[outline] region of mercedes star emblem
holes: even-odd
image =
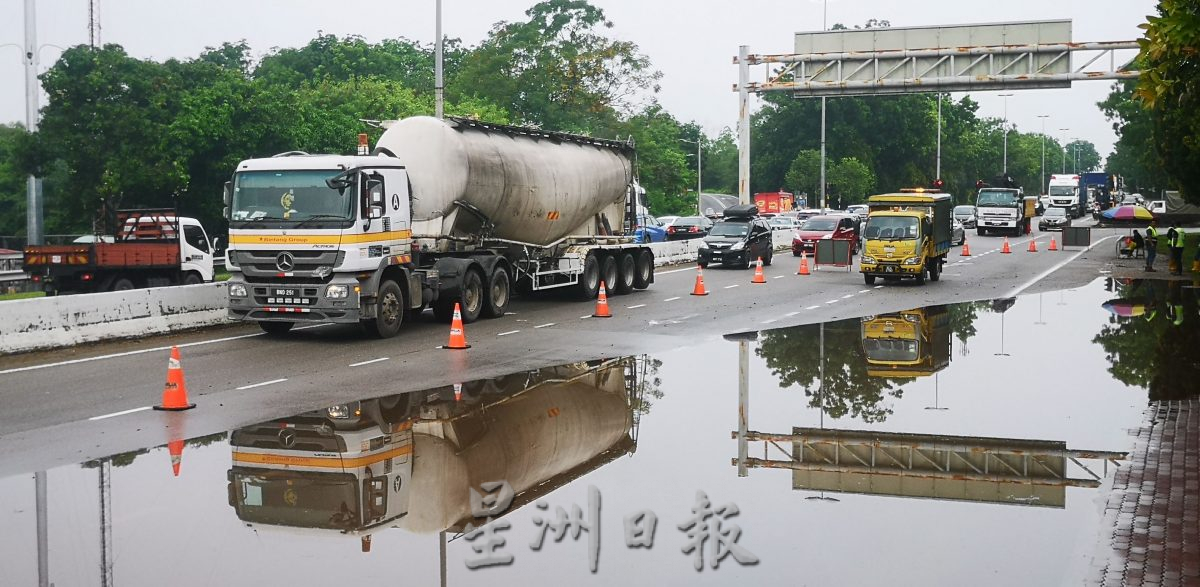
[[[287,272],[292,270],[295,266],[295,260],[293,255],[289,252],[284,251],[278,254],[276,258],[277,267],[280,271]]]

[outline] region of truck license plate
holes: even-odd
[[[276,296],[282,296],[293,297],[299,295],[298,290],[296,289],[280,289],[276,288],[274,292]]]

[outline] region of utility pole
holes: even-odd
[[[937,121],[937,147],[936,164],[935,179],[941,179],[941,143],[942,121],[942,93],[939,91],[938,96]]]
[[[827,208],[826,179],[826,97],[821,96],[821,121],[820,144],[820,204],[822,212]],[[822,31],[827,30],[827,12],[828,0],[823,1],[823,16]]]
[[[32,134],[37,131],[39,88],[37,77],[38,61],[38,48],[36,34],[35,0],[24,0],[24,22],[25,42],[24,49],[26,104],[26,130]],[[42,181],[31,174],[27,178],[27,244],[34,245],[44,244],[43,221]]]
[[[1039,189],[1039,194],[1046,194],[1047,184],[1045,173],[1045,122],[1049,115],[1038,115],[1038,118],[1042,119],[1041,142],[1042,157],[1041,158],[1041,176],[1040,174],[1041,185]]]
[[[1008,132],[1007,123],[1007,98],[1014,95],[1011,93],[997,94],[1004,99],[1003,139],[1003,173],[1007,176],[1007,136]]]
[[[1061,173],[1065,174],[1066,166],[1065,168],[1066,150],[1067,145],[1065,143],[1062,147],[1062,169]],[[1059,131],[1064,133],[1070,130],[1069,128],[1060,128]]]
[[[435,117],[440,120],[444,118],[444,95],[443,72],[443,45],[442,22],[442,0],[436,0],[435,33],[436,37],[435,44]]]
[[[749,54],[749,49],[747,45],[741,45],[739,49],[739,82],[738,86],[739,98],[739,117],[738,130],[739,152],[739,185],[738,190],[739,204],[750,204],[749,184],[750,178],[750,130],[749,93],[748,89],[749,79],[749,66],[747,62]]]
[[[696,141],[685,139],[679,139],[681,142],[692,143],[696,144],[697,148],[696,154],[697,162],[697,215],[703,215],[702,208],[702,200],[701,196],[702,180],[701,178],[702,174],[701,150],[702,142],[701,137],[703,133],[699,133]]]
[[[100,0],[89,0],[89,45],[94,49],[101,45],[100,6]]]

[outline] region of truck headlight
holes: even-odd
[[[921,260],[917,257],[911,257],[909,258],[904,260],[903,264],[906,265],[914,265],[919,263],[920,261]]]
[[[875,264],[876,260],[872,257],[863,255],[860,259],[860,264]]]
[[[350,411],[349,406],[343,404],[327,408],[328,417],[335,419],[345,419],[350,417]]]
[[[326,289],[326,297],[332,299],[342,299],[348,297],[349,289],[348,285],[329,285]]]
[[[244,284],[234,283],[229,285],[229,295],[232,297],[247,297],[247,290]]]
[[[745,241],[740,241],[733,244],[730,248],[731,251],[739,251],[745,248]]]

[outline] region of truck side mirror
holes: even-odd
[[[226,181],[223,185],[223,204],[227,207],[231,206],[232,194],[232,181]]]
[[[366,211],[366,218],[373,219],[381,218],[384,214],[384,184],[381,177],[367,177],[364,186],[364,207]]]

